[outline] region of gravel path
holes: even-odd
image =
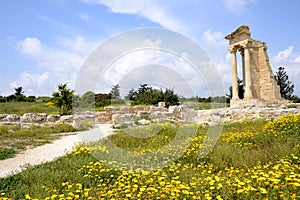
[[[73,135],[64,136],[60,139],[56,140],[51,143],[31,149],[29,149],[17,155],[13,158],[8,159],[0,161],[0,178],[3,178],[9,175],[15,174],[20,172],[26,168],[26,166],[34,166],[42,163],[51,161],[59,157],[66,155],[66,153],[71,152],[74,144],[81,142],[87,142],[96,141],[100,139],[104,138],[113,133],[113,129],[111,128],[111,124],[98,124],[95,128],[90,130],[86,131],[79,132]]]

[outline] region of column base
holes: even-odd
[[[243,99],[237,99],[239,100],[232,99],[230,102],[230,107],[233,108],[239,108],[256,107],[269,107],[268,102],[265,101],[257,98],[245,98]]]
[[[230,102],[230,108],[240,108],[257,107],[278,107],[286,105],[291,102],[283,99],[278,99],[273,102],[269,102],[265,100],[257,98],[245,98],[243,99],[231,99]]]

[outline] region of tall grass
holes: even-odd
[[[45,104],[41,102],[7,102],[3,103],[0,103],[0,114],[15,114],[22,115],[25,113],[40,113],[53,114],[57,114],[59,113],[57,109],[57,108],[50,106],[45,106]]]

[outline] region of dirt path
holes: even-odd
[[[67,153],[72,151],[72,147],[77,143],[81,142],[85,142],[96,141],[102,138],[104,138],[113,133],[113,129],[112,129],[110,124],[98,124],[95,128],[87,131],[80,132],[76,133],[78,134],[65,136],[60,139],[53,141],[53,143],[48,144],[31,149],[28,149],[12,158],[0,161],[0,179],[9,175],[18,173],[25,169],[27,165],[34,166],[42,163],[51,161],[59,157],[63,156]]]

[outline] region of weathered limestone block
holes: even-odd
[[[128,122],[136,121],[141,119],[138,115],[132,114],[114,114],[113,113],[112,118],[113,123]]]
[[[53,123],[59,121],[59,120],[61,116],[59,115],[48,115],[47,118],[47,122],[52,122]]]
[[[98,112],[97,111],[96,116],[98,123],[111,123],[112,121],[112,115],[114,114],[110,113],[102,112]]]
[[[14,126],[19,127],[21,127],[21,123],[19,122],[10,122],[6,121],[8,122],[2,122],[1,125],[4,125],[10,127]]]
[[[61,123],[63,122],[68,123],[72,123],[73,121],[73,115],[64,115],[62,116],[61,116],[58,122]]]
[[[158,107],[160,107],[165,108],[166,106],[165,102],[158,102]]]
[[[104,107],[105,112],[108,113],[114,113],[117,109],[115,107],[109,106],[105,106],[107,107]]]
[[[138,111],[138,116],[139,114],[140,118],[145,119],[149,119],[150,117],[150,112],[146,111]]]
[[[0,114],[0,121],[7,121],[7,118],[5,118],[9,115],[7,114]]]
[[[150,108],[149,112],[168,112],[168,109],[164,107],[162,107],[150,106]]]
[[[140,120],[138,120],[138,124],[143,125],[147,125],[151,123],[151,121],[150,120],[142,119]]]
[[[43,123],[47,121],[47,114],[43,113],[36,113],[38,114],[34,114],[32,121],[34,123]]]
[[[32,113],[24,113],[22,117],[20,119],[22,123],[28,123],[32,122],[33,117],[34,119],[34,114]]]
[[[128,106],[121,106],[119,112],[120,110],[120,112],[125,114],[126,112],[126,114],[131,113],[130,111],[130,107]]]
[[[23,128],[26,129],[30,128],[34,126],[41,126],[41,124],[37,123],[20,123],[20,126],[23,130]]]
[[[7,115],[6,120],[9,122],[20,122],[20,116],[19,116],[15,114],[9,114],[11,115]]]
[[[148,106],[135,106],[134,105],[135,113],[138,113],[140,111],[150,111],[150,107]]]
[[[91,114],[87,115],[84,115],[82,116],[84,120],[86,120],[92,123],[95,123],[95,114]]]

